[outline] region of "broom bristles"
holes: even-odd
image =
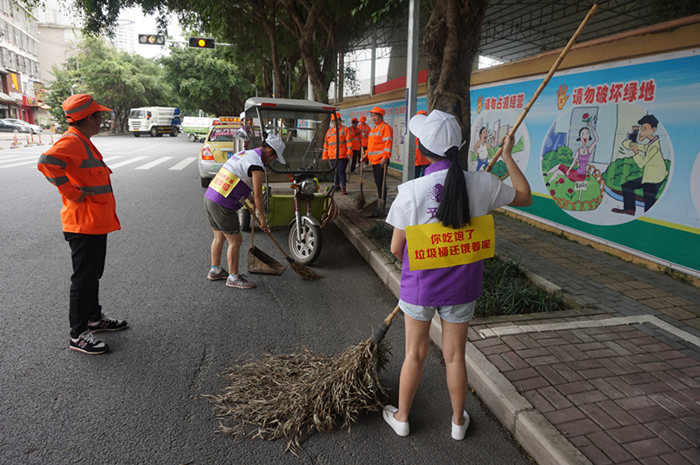
[[[290,265],[293,271],[304,280],[316,280],[322,278],[322,274],[321,276],[306,266],[295,261],[291,261]]]
[[[230,381],[222,395],[206,395],[215,405],[215,411],[220,422],[219,431],[225,434],[238,437],[247,436],[270,440],[286,438],[286,449],[296,454],[302,440],[308,435],[329,430],[339,425],[344,428],[357,421],[361,413],[380,410],[381,406],[380,396],[386,396],[386,391],[379,381],[378,374],[388,361],[388,349],[386,341],[377,345],[371,338],[361,343],[356,344],[337,354],[329,356],[318,354],[303,347],[300,353],[289,355],[264,355],[258,359],[252,358],[238,361],[236,365],[220,374]],[[238,420],[232,427],[225,424],[232,419]]]

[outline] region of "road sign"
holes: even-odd
[[[142,34],[138,34],[138,40],[139,44],[148,45],[165,45],[165,35]]]
[[[215,39],[211,38],[189,37],[188,42],[189,47],[196,48],[204,48],[211,49],[215,48]]]

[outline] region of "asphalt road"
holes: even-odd
[[[411,435],[404,439],[395,435],[376,412],[364,416],[352,429],[313,435],[304,443],[299,458],[283,451],[285,444],[254,439],[235,440],[216,433],[217,425],[210,403],[200,395],[221,393],[225,381],[216,375],[244,354],[289,353],[303,345],[318,352],[333,353],[366,339],[397,302],[335,226],[324,228],[324,251],[313,268],[326,277],[316,282],[301,281],[289,268],[280,276],[253,275],[254,290],[230,289],[220,282],[207,281],[211,232],[205,220],[196,163],[185,160],[196,157],[201,144],[179,137],[96,136],[93,140],[115,172],[112,178],[122,230],[109,235],[106,271],[101,282],[101,303],[106,314],[129,320],[129,330],[101,335],[112,349],[107,355],[89,356],[68,350],[67,306],[70,271],[69,247],[62,237],[59,214],[61,200],[55,188],[36,170],[35,161],[45,146],[0,152],[0,400],[0,464],[147,464],[392,463],[421,464],[445,463],[514,464],[531,463],[510,436],[470,393],[467,408],[473,420],[464,442],[450,439],[450,408],[440,351],[432,346],[411,417]],[[400,316],[387,335],[393,354],[381,378],[395,404],[403,352],[403,322]],[[256,234],[256,246],[282,262],[282,257],[268,238]],[[285,245],[287,228],[274,232],[278,242]],[[248,247],[250,235],[244,234],[244,249]]]

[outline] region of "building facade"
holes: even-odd
[[[0,0],[0,85],[0,118],[14,118],[21,119],[30,123],[35,123],[40,106],[34,89],[42,86],[41,71],[38,58],[38,21],[26,8],[10,0]]]

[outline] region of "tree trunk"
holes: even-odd
[[[463,140],[467,142],[462,150],[462,154],[468,153],[471,122],[470,117],[471,113],[469,92],[470,88],[470,76],[474,60],[478,58],[478,51],[482,24],[489,0],[437,0],[425,29],[424,46],[428,64],[427,95],[428,111],[436,109],[455,115],[462,129]]]

